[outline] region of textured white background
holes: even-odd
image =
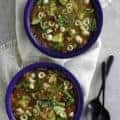
[[[104,25],[103,30],[101,35],[102,41],[102,47],[98,63],[98,67],[96,71],[96,73],[94,77],[92,86],[91,91],[90,98],[96,94],[97,94],[96,92],[99,87],[100,75],[100,63],[110,54],[114,54],[119,53],[120,49],[120,37],[119,39],[120,31],[120,0],[114,0],[109,6],[104,9]],[[16,38],[15,31],[15,1],[13,0],[0,0],[0,44],[5,42]],[[119,88],[120,83],[120,79],[118,76],[120,73],[117,69],[116,74],[115,73],[116,68],[113,65],[114,69],[114,74],[111,73],[111,79],[108,80],[107,85],[106,105],[109,110],[110,110],[112,118],[112,120],[119,120],[120,102],[120,86]],[[118,68],[120,65],[119,60],[117,60],[118,62]],[[94,87],[93,85],[94,83]]]

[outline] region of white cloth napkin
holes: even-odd
[[[5,98],[6,90],[7,86],[11,79],[14,74],[15,76],[15,74],[19,69],[18,59],[19,59],[17,50],[16,45],[16,40],[11,40],[13,41],[7,42],[7,43],[0,46],[0,120],[8,120],[8,119],[5,109]]]
[[[21,67],[23,65],[29,64],[35,62],[43,60],[50,60],[59,64],[63,65],[75,75],[82,87],[83,88],[85,101],[87,101],[88,96],[91,83],[96,67],[97,62],[101,45],[101,41],[99,39],[98,41],[89,51],[84,54],[74,58],[70,59],[55,59],[42,54],[34,47],[28,39],[24,30],[23,19],[23,15],[25,4],[27,0],[16,0],[16,28],[17,42],[17,46],[16,44],[16,40],[13,40],[7,43],[2,45],[0,49],[0,66],[1,64],[0,71],[1,72],[0,79],[0,119],[3,120],[8,120],[5,110],[5,108],[4,104],[5,100],[4,101],[5,96],[6,88],[11,79],[18,71]],[[22,63],[20,62],[22,59]]]
[[[103,8],[107,7],[108,6],[112,3],[112,0],[99,0],[101,3]]]

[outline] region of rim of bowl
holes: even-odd
[[[84,53],[92,47],[96,42],[97,41],[102,29],[103,23],[103,13],[101,5],[99,1],[100,0],[92,0],[94,8],[95,8],[97,15],[97,31],[93,32],[90,37],[87,44],[82,48],[77,49],[67,53],[64,53],[50,49],[51,48],[46,48],[36,40],[32,33],[30,25],[30,14],[32,7],[34,3],[34,0],[28,0],[28,2],[26,4],[24,12],[24,27],[27,35],[29,39],[36,48],[43,53],[51,57],[58,58],[71,58],[79,55]]]
[[[44,62],[38,62],[40,63],[35,63],[27,66],[23,68],[13,77],[8,86],[6,91],[5,104],[6,111],[9,119],[11,120],[15,120],[15,118],[12,111],[11,102],[11,96],[15,86],[16,86],[16,85],[20,80],[20,79],[23,75],[24,74],[33,70],[39,68],[54,69],[60,72],[66,76],[67,76],[67,77],[73,85],[75,90],[77,94],[77,101],[76,99],[77,103],[76,101],[77,105],[77,109],[74,117],[74,120],[79,120],[83,111],[84,100],[83,91],[81,86],[77,79],[74,76],[74,75],[65,68],[60,65],[54,63]]]

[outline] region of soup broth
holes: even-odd
[[[77,96],[74,89],[72,84],[68,78],[62,74],[58,73],[57,71],[51,70],[42,69],[38,69],[33,71],[32,71],[25,74],[20,80],[15,87],[13,91],[11,100],[13,112],[14,115],[16,120],[73,120],[75,112],[76,112],[76,98]]]
[[[91,34],[97,30],[96,15],[96,13],[91,0],[36,0],[32,8],[30,18],[31,30],[36,40],[43,46],[50,49],[64,53],[70,52],[74,50],[82,48],[87,44]]]

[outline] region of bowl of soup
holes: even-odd
[[[41,63],[36,63],[28,66],[19,71],[13,78],[9,84],[6,93],[6,109],[8,116],[9,120],[78,120],[80,119],[83,108],[83,93],[80,85],[76,78],[67,70],[59,65],[53,63],[43,62],[39,62]]]
[[[98,0],[28,0],[28,1],[25,8],[24,17],[24,22],[25,30],[29,38],[35,47],[39,49],[40,51],[49,56],[57,58],[68,58],[77,56],[87,51],[97,40],[100,34],[102,28],[103,20],[103,15],[102,11],[101,6]]]

